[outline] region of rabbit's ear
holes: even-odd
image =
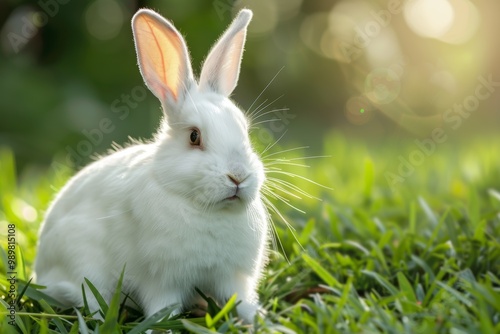
[[[230,95],[236,86],[238,79],[244,44],[245,43],[247,27],[252,17],[252,11],[243,8],[239,13],[230,26],[216,43],[207,57],[203,65],[200,77],[200,90],[211,90],[226,96]]]
[[[172,24],[154,11],[146,9],[141,9],[134,16],[132,20],[132,26],[138,60],[138,64],[143,78],[146,84],[152,92],[161,102],[171,106],[175,106],[181,104],[194,81],[191,65],[187,48],[183,38]]]

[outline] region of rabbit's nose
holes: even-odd
[[[233,183],[237,186],[243,181],[238,178],[230,174],[227,175],[227,176],[230,180]]]

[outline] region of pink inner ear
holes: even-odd
[[[181,74],[187,55],[184,54],[183,46],[181,38],[176,31],[171,28],[166,21],[162,22],[160,18],[148,13],[144,13],[135,18],[134,28],[139,63],[144,79],[154,94],[163,101],[169,96],[177,102],[182,83],[181,80]]]

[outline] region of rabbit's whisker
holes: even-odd
[[[317,155],[319,156],[308,156],[293,158],[287,158],[265,159],[271,161],[271,163],[275,161],[281,161],[285,162],[301,160],[306,160],[324,158],[330,158],[333,156],[321,155],[323,156]],[[268,164],[270,163],[266,163],[266,165]],[[307,167],[309,167],[308,165]]]
[[[251,112],[248,116],[249,121],[250,119],[250,123],[251,123],[256,119],[262,116],[262,112],[267,108],[271,106],[274,103],[283,97],[285,95],[281,95],[272,101],[263,106],[262,105],[266,103],[269,100],[267,99],[263,101],[255,111]]]
[[[278,108],[280,109],[275,109],[264,112],[260,114],[254,115],[256,116],[252,118],[251,124],[254,125],[261,124],[259,123],[254,123],[254,121],[265,116],[269,114],[274,113],[281,111],[288,111],[291,109],[287,108]],[[281,119],[276,119],[279,120]]]
[[[288,190],[287,190],[280,185],[273,181],[269,180],[268,184],[267,185],[269,189],[273,191],[277,198],[278,196],[279,195],[275,192],[277,191],[284,192],[284,193],[293,197],[297,199],[302,199],[301,197],[296,194],[293,193]],[[284,198],[283,201],[285,201],[289,203],[291,201],[288,199]]]
[[[303,146],[299,147],[283,150],[276,152],[271,153],[261,157],[262,159],[262,161],[269,160],[270,160],[269,157],[274,156],[280,154],[286,153],[299,150],[307,149],[310,147],[308,146]],[[263,151],[262,153],[264,153]]]
[[[251,127],[250,128],[251,130],[258,129],[260,128],[256,125],[262,125],[260,124],[275,122],[281,120],[279,119],[269,119],[267,120],[261,121],[254,124],[253,123]]]
[[[300,247],[303,251],[304,249],[302,245],[298,239],[296,233],[295,234],[295,229],[287,220],[275,205],[270,201],[266,198],[264,198],[264,201],[269,210],[273,212],[284,222],[291,233],[294,239]],[[286,259],[289,264],[289,261],[283,248],[283,246],[281,242],[277,233],[276,226],[275,228],[274,223],[272,223],[273,229],[274,229],[277,236],[277,238],[281,246],[281,248]],[[268,190],[266,190],[271,193],[273,192]]]
[[[277,230],[276,226],[273,221],[271,215],[269,215],[268,223],[273,228],[270,231],[271,238],[272,244],[274,250],[282,253],[287,262],[289,263],[288,257],[287,256],[283,245],[279,236],[278,230]],[[268,210],[272,211],[269,206],[270,202],[268,198],[264,197],[263,196],[263,200]]]
[[[280,179],[272,177],[269,177],[269,180],[272,182],[278,183],[285,187],[297,192],[298,193],[304,196],[309,198],[314,199],[321,201],[321,199],[316,197],[312,195],[306,191],[293,184],[290,182]]]
[[[288,176],[292,178],[298,178],[303,180],[320,187],[325,188],[323,189],[334,190],[331,188],[326,186],[312,180],[308,178],[298,174],[284,171],[280,170],[269,170],[266,172],[271,173],[273,173],[280,174]]]
[[[286,193],[287,193],[287,192],[281,189],[274,188],[269,187],[268,190],[273,193],[274,197],[282,202],[286,205],[295,210],[303,214],[307,213],[306,212],[292,205],[288,199],[278,194],[273,190],[275,189],[280,190]],[[289,195],[300,198],[300,197],[293,195],[294,194],[288,192]]]
[[[262,154],[264,154],[268,151],[273,147],[278,144],[279,141],[284,137],[287,132],[286,130],[274,143],[268,145],[261,153]]]
[[[254,111],[250,112],[250,108],[247,112],[247,118],[250,120],[252,120],[254,115],[260,111],[262,106],[266,103],[267,103],[268,99],[265,99],[263,102],[258,105]]]
[[[274,169],[281,170],[281,169],[277,167],[272,167],[274,166],[278,166],[282,165],[299,167],[308,168],[311,166],[303,164],[290,162],[288,160],[278,159],[277,160],[266,163],[265,168],[266,166],[266,170],[270,169]]]
[[[274,76],[270,81],[264,88],[253,102],[248,109],[249,113],[253,106],[262,95],[268,88],[273,82],[280,73],[284,68],[284,65]]]

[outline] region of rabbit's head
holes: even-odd
[[[180,198],[189,200],[202,208],[241,208],[250,204],[259,197],[260,189],[264,181],[263,165],[252,148],[248,134],[248,123],[244,114],[229,98],[237,83],[247,28],[252,16],[251,10],[242,10],[211,50],[203,65],[198,83],[194,77],[187,48],[183,38],[173,25],[158,14],[150,10],[144,9],[137,12],[132,21],[133,32],[140,70],[146,84],[154,95],[161,101],[165,115],[163,126],[156,139],[156,153],[154,158],[153,173],[157,183]]]

